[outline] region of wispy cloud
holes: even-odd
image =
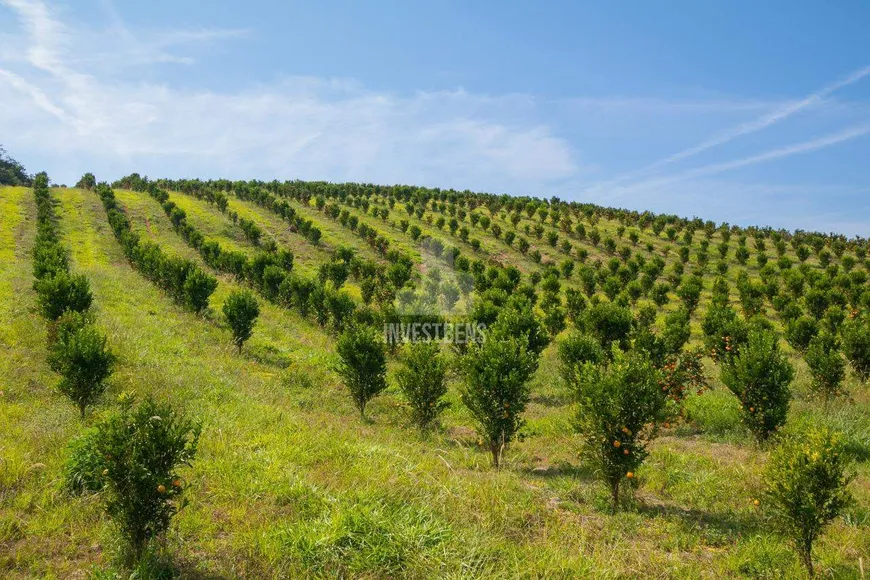
[[[825,99],[835,92],[859,81],[870,74],[870,66],[866,66],[853,72],[846,77],[828,85],[810,94],[798,101],[791,102],[759,117],[726,130],[691,147],[682,150],[629,173],[617,177],[610,183],[616,183],[631,179],[654,171],[676,162],[684,160],[743,136],[763,130],[785,120],[794,115],[804,110],[822,103]]]
[[[497,97],[473,95],[464,91],[422,92],[407,96],[372,92],[353,80],[298,77],[236,93],[182,90],[163,85],[126,82],[106,70],[104,58],[81,38],[95,33],[58,20],[47,4],[37,0],[0,0],[17,15],[26,36],[21,60],[30,65],[20,70],[5,70],[0,77],[0,100],[11,105],[0,112],[0,126],[8,128],[18,148],[44,151],[46,147],[84,164],[106,179],[133,170],[164,174],[300,177],[426,183],[465,188],[529,188],[573,176],[577,170],[569,145],[538,121],[521,119],[528,103],[515,96]],[[112,24],[109,32],[121,41],[112,44],[117,61],[144,64],[175,61],[168,49],[181,44],[245,36],[246,31],[206,29],[161,32],[150,36],[131,32],[109,1],[104,3]],[[50,76],[32,74],[34,68]],[[99,58],[101,66],[88,66]]]
[[[870,226],[845,210],[840,217],[812,218],[832,210],[812,202],[825,187],[738,182],[733,179],[710,179],[733,170],[830,147],[869,134],[867,103],[843,104],[827,97],[870,74],[865,68],[802,99],[785,102],[769,102],[751,98],[669,99],[638,97],[543,99],[527,94],[487,95],[458,90],[403,93],[369,90],[356,79],[291,76],[251,87],[222,92],[203,86],[183,89],[161,81],[168,66],[200,66],[196,60],[234,45],[222,41],[244,39],[248,30],[210,28],[146,31],[128,26],[110,0],[102,0],[108,20],[105,28],[74,21],[47,0],[0,0],[0,17],[19,24],[18,30],[0,40],[0,131],[5,146],[34,170],[47,169],[54,179],[71,183],[84,171],[93,171],[103,180],[134,171],[163,176],[320,179],[413,184],[590,200],[612,205],[619,198],[632,208],[700,215],[714,219],[817,229],[840,226],[852,234]],[[679,173],[656,172],[737,138],[782,123],[802,111],[823,117],[826,124],[848,127],[839,132],[750,155],[694,167],[689,164]],[[703,128],[729,126],[748,115],[755,118],[662,160],[652,170],[629,179],[604,181],[636,159],[649,159],[648,151],[674,150],[673,142]],[[809,203],[769,218],[771,203],[781,203],[786,194]],[[867,192],[849,191],[845,194],[860,200]]]
[[[625,195],[633,190],[653,184],[658,185],[663,185],[700,177],[704,177],[770,161],[784,158],[825,148],[870,134],[870,123],[861,123],[847,128],[835,133],[801,142],[769,150],[765,152],[731,161],[709,164],[664,177],[652,179],[622,188],[614,197]]]

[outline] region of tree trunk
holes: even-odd
[[[815,576],[813,563],[812,558],[812,544],[808,543],[809,545],[803,547],[800,554],[801,559],[807,571],[810,578],[812,578]]]
[[[618,509],[619,503],[619,495],[620,479],[615,479],[611,481],[611,491],[612,509],[615,513]]]

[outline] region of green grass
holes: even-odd
[[[689,398],[690,423],[668,431],[638,474],[637,500],[624,513],[609,514],[607,492],[578,456],[578,442],[571,433],[572,410],[558,376],[555,346],[546,349],[534,382],[524,439],[507,451],[505,468],[494,472],[459,402],[454,377],[443,429],[424,438],[409,428],[394,386],[370,405],[371,422],[362,422],[331,368],[334,338],[292,312],[265,303],[253,337],[239,357],[219,316],[221,302],[238,284],[223,275],[204,318],[185,311],[127,264],[95,193],[72,189],[55,190],[63,242],[71,249],[71,268],[91,280],[98,322],[121,359],[104,404],[82,424],[69,402],[52,390],[57,379],[45,365],[45,324],[35,311],[30,256],[35,230],[35,208],[30,190],[4,187],[0,192],[0,377],[0,577],[79,577],[95,571],[120,572],[118,538],[95,498],[69,498],[59,490],[68,442],[112,407],[119,392],[132,392],[174,402],[204,422],[199,459],[183,473],[191,502],[176,518],[166,541],[165,556],[179,574],[197,577],[723,577],[801,577],[800,564],[784,542],[768,531],[762,513],[753,506],[767,454],[753,445],[738,424],[733,399],[715,379],[713,391]],[[818,544],[818,568],[837,577],[858,577],[858,558],[870,563],[870,427],[868,390],[849,379],[854,401],[834,403],[826,410],[806,398],[808,375],[800,365],[790,425],[826,421],[846,430],[853,449],[864,454],[853,489],[858,501]],[[201,261],[174,231],[159,205],[145,194],[117,191],[135,229],[171,253]],[[173,193],[196,226],[225,245],[254,251],[227,218],[200,201]],[[282,243],[299,250],[300,262],[315,265],[326,257],[317,249],[303,256],[300,241],[257,208],[232,199],[233,209],[244,209]],[[311,208],[303,209],[324,231],[324,244],[362,245],[356,236]],[[390,225],[368,218],[382,233],[398,238]]]

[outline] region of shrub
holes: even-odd
[[[199,425],[187,419],[167,404],[158,404],[149,398],[137,407],[133,408],[132,399],[122,401],[122,410],[101,421],[74,452],[79,465],[101,467],[107,513],[120,529],[135,557],[139,557],[149,541],[165,532],[181,505],[178,501],[182,493],[182,481],[176,471],[183,464],[189,465],[195,456],[200,432]],[[87,478],[93,481],[94,474],[86,474]],[[73,486],[75,482],[68,482],[67,487]]]
[[[410,407],[412,420],[421,429],[426,429],[435,423],[441,413],[449,404],[442,400],[447,391],[446,378],[446,367],[437,342],[418,342],[409,344],[404,348],[403,366],[396,373],[396,380]]]
[[[827,401],[843,393],[842,384],[845,377],[845,363],[838,348],[836,339],[825,331],[813,338],[805,355],[805,360],[812,375],[811,389],[817,395],[822,397]]]
[[[574,331],[558,343],[558,352],[560,363],[560,373],[566,384],[572,385],[576,383],[585,363],[597,364],[604,360],[605,355],[599,343],[594,337],[578,331]]]
[[[680,406],[679,412],[682,416],[682,404],[687,394],[691,391],[695,392],[699,395],[709,387],[703,368],[703,350],[695,349],[669,355],[661,369],[663,376],[661,382],[662,390],[669,398]]]
[[[75,187],[81,189],[92,190],[96,185],[96,180],[94,174],[90,172],[86,172],[80,179],[76,184]]]
[[[623,349],[627,344],[627,339],[631,330],[633,317],[630,310],[613,303],[603,302],[592,306],[588,309],[584,323],[587,330],[598,339],[605,352],[610,352],[612,343],[616,343]]]
[[[237,347],[240,354],[244,343],[251,337],[253,328],[259,313],[259,305],[253,294],[246,290],[231,292],[223,304],[222,310],[226,320],[233,333],[233,342]]]
[[[861,380],[866,382],[870,377],[870,325],[867,318],[863,319],[858,318],[844,324],[842,328],[842,343],[843,351],[855,372]]]
[[[790,384],[794,376],[794,369],[779,349],[776,333],[762,328],[750,328],[746,344],[742,345],[736,356],[731,357],[722,369],[721,381],[737,396],[741,403],[741,418],[759,442],[765,441],[785,422],[791,397]]]
[[[358,326],[354,325],[344,331],[338,339],[336,348],[340,361],[335,369],[349,389],[354,402],[362,417],[364,417],[367,403],[386,388],[386,347],[374,327]]]
[[[748,326],[731,307],[713,305],[706,311],[701,325],[705,336],[704,343],[711,356],[715,361],[726,360],[736,353],[736,347],[745,342],[748,334]]]
[[[742,308],[745,317],[749,319],[761,313],[763,309],[764,301],[764,287],[761,281],[745,279],[738,282],[738,290]]]
[[[524,339],[528,349],[538,357],[549,343],[550,339],[543,325],[534,313],[532,304],[528,298],[520,293],[511,296],[498,314],[491,330],[497,336],[506,335]]]
[[[830,303],[829,296],[824,290],[814,288],[807,291],[804,295],[804,299],[808,312],[817,320],[822,318]]]
[[[667,283],[661,282],[654,285],[651,291],[651,298],[656,305],[660,307],[664,306],[669,300],[668,296],[669,286]]]
[[[853,500],[847,488],[853,476],[848,473],[849,464],[844,443],[841,435],[824,428],[787,438],[772,454],[764,476],[766,486],[765,495],[774,522],[780,532],[790,541],[810,576],[814,575],[812,552],[814,543],[824,530]]]
[[[668,354],[676,354],[680,352],[689,339],[691,334],[690,323],[690,314],[688,310],[684,308],[680,308],[666,316],[664,328],[662,332],[662,338],[664,342],[665,349]]]
[[[566,318],[567,314],[565,309],[560,306],[558,302],[554,302],[547,305],[542,305],[544,313],[543,324],[550,336],[555,337],[566,328]]]
[[[87,492],[92,493],[100,491],[106,482],[103,473],[105,466],[105,458],[99,454],[95,444],[97,434],[96,430],[88,430],[81,436],[75,439],[70,443],[68,457],[63,466],[63,480],[62,487],[64,491],[72,495],[79,495]]]
[[[92,303],[92,296],[87,278],[82,275],[71,275],[64,271],[60,271],[53,275],[36,280],[34,287],[37,293],[37,302],[41,314],[48,320],[57,320],[65,311],[83,312],[89,309]]]
[[[466,384],[461,392],[461,399],[470,412],[476,423],[478,433],[492,455],[492,463],[497,469],[503,452],[512,441],[525,422],[521,417],[530,398],[529,380],[537,368],[538,355],[529,349],[527,339],[501,331],[496,325],[482,343],[473,343],[460,361]]]
[[[637,469],[648,455],[647,446],[656,436],[658,423],[667,417],[667,397],[660,385],[661,375],[646,357],[637,353],[623,354],[616,352],[614,361],[608,365],[586,365],[574,385],[578,407],[576,428],[583,439],[588,456],[602,475],[610,490],[613,509],[618,509],[621,482],[634,478]]]
[[[205,273],[197,267],[189,272],[184,281],[182,289],[185,303],[193,312],[200,313],[207,309],[209,304],[209,298],[217,286],[217,280],[213,277]]]
[[[107,339],[92,325],[75,316],[71,316],[64,321],[52,346],[49,355],[49,365],[62,377],[57,389],[69,398],[78,408],[83,419],[87,407],[94,404],[106,389],[105,381],[111,374],[116,358],[106,347]]]
[[[819,329],[819,325],[815,318],[806,316],[802,316],[788,322],[786,326],[785,336],[790,345],[796,350],[804,353],[809,346],[811,341],[818,333]]]
[[[38,241],[33,250],[33,269],[34,277],[38,279],[55,275],[60,272],[68,272],[69,268],[67,255],[65,249],[60,244],[43,241]]]

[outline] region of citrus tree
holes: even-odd
[[[461,394],[462,401],[476,422],[477,432],[491,453],[493,466],[499,467],[502,454],[524,424],[522,414],[530,399],[529,380],[537,368],[538,354],[528,348],[528,338],[491,331],[482,342],[472,344],[460,361],[465,381]]]
[[[660,385],[661,374],[643,353],[634,352],[625,354],[614,348],[614,358],[609,364],[599,365],[586,364],[573,383],[577,406],[576,429],[582,438],[587,456],[596,467],[610,490],[613,510],[618,508],[622,481],[634,479],[637,470],[648,455],[647,446],[656,436],[658,424],[668,417],[668,397]]]
[[[121,409],[100,422],[74,449],[80,457],[74,458],[73,465],[84,466],[100,473],[78,473],[74,470],[67,471],[67,477],[100,482],[107,513],[122,533],[134,558],[140,558],[149,541],[163,534],[168,528],[172,518],[182,506],[183,481],[177,471],[183,465],[190,465],[196,453],[201,427],[170,405],[158,403],[149,398],[136,407],[132,397],[124,397],[121,402]],[[76,487],[75,482],[68,482],[68,487]]]
[[[49,353],[49,366],[62,376],[57,389],[69,398],[79,409],[81,417],[85,418],[86,407],[93,405],[106,390],[106,379],[111,375],[116,359],[115,355],[107,348],[107,339],[96,328],[87,317],[79,313],[67,312],[58,322],[55,331],[55,337]]]
[[[437,342],[418,342],[405,345],[402,366],[396,373],[396,380],[411,409],[411,419],[421,429],[426,429],[436,422],[440,414],[449,405],[443,398],[447,392],[446,377],[446,367]]]
[[[233,333],[233,342],[237,347],[240,354],[244,343],[250,338],[259,313],[259,305],[253,294],[245,289],[231,292],[224,303],[222,308],[225,318]]]
[[[337,342],[336,350],[339,357],[339,362],[335,369],[349,389],[354,402],[362,417],[364,417],[367,403],[386,388],[386,347],[382,338],[372,326],[352,325],[341,334]]]
[[[814,576],[813,545],[828,524],[835,519],[852,500],[847,487],[853,476],[848,473],[849,463],[842,435],[823,428],[786,438],[773,453],[764,476],[766,501],[778,529],[792,544],[810,576]]]
[[[722,382],[740,399],[742,420],[759,442],[765,441],[785,423],[791,397],[790,385],[794,375],[794,369],[779,348],[777,337],[773,331],[760,327],[753,327],[749,330],[746,343],[741,346],[737,354],[727,359],[722,368],[721,376]]]

